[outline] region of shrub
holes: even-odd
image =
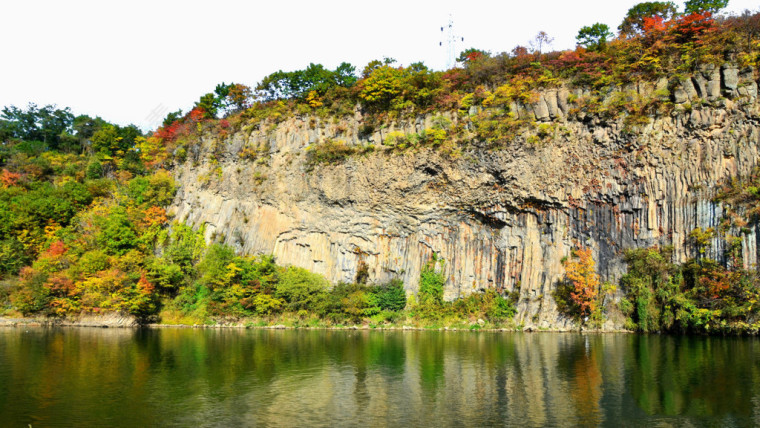
[[[516,296],[511,296],[507,299],[501,295],[494,289],[488,289],[480,293],[473,293],[454,302],[454,308],[457,313],[465,317],[480,318],[485,318],[493,322],[501,322],[513,318],[516,312],[515,304]]]
[[[492,321],[503,321],[513,318],[516,313],[515,302],[513,298],[505,298],[493,289],[488,289],[483,294],[483,298],[485,314],[488,319]]]
[[[18,273],[19,269],[27,263],[28,263],[28,258],[25,253],[23,246],[18,240],[10,238],[0,241],[0,278],[1,278],[7,275],[14,275]]]
[[[327,296],[328,282],[323,276],[312,273],[305,269],[292,266],[283,269],[280,273],[280,280],[275,289],[275,296],[284,300],[286,309],[294,312],[302,309],[323,310],[327,302]]]
[[[406,307],[407,300],[403,282],[399,279],[393,279],[387,283],[377,286],[372,289],[374,304],[384,311],[401,311]]]
[[[683,314],[679,317],[677,313],[682,310],[683,295],[681,288],[683,280],[678,268],[670,262],[672,247],[637,249],[626,251],[624,258],[628,265],[628,272],[621,278],[620,283],[626,292],[626,299],[620,303],[621,311],[629,316],[638,330],[645,332],[668,330],[674,327],[679,318],[684,320],[688,317]],[[679,322],[677,326],[684,328],[688,326]]]
[[[341,162],[347,157],[353,155],[356,151],[355,147],[350,146],[341,140],[329,140],[323,143],[311,146],[307,156],[307,164],[312,167],[315,165],[325,163],[331,164]]]
[[[268,294],[261,293],[256,295],[253,301],[253,305],[255,308],[256,313],[264,315],[269,315],[280,310],[284,304],[283,300],[275,298]]]
[[[103,177],[104,171],[102,164],[96,159],[95,159],[89,163],[87,167],[86,174],[86,179],[97,179]]]
[[[11,293],[10,299],[13,306],[24,315],[28,315],[45,310],[50,299],[50,295],[49,291],[44,285],[47,280],[47,275],[36,271],[29,267],[22,269],[21,278],[18,288]]]
[[[339,321],[342,317],[353,322],[360,322],[363,318],[370,317],[379,313],[380,309],[377,305],[369,287],[362,284],[352,284],[340,283],[333,288],[330,292],[331,302],[330,308],[327,315],[334,320]]]
[[[418,297],[420,304],[427,305],[441,305],[443,302],[443,289],[446,279],[442,271],[444,266],[444,260],[438,258],[437,254],[434,253],[430,261],[421,269]]]
[[[176,185],[173,179],[169,173],[163,170],[159,170],[154,174],[150,176],[138,177],[130,181],[127,186],[127,195],[138,204],[149,206],[168,206],[172,201],[176,192]]]
[[[116,207],[111,212],[109,216],[101,219],[102,228],[97,237],[98,242],[109,254],[118,255],[122,255],[134,248],[137,243],[137,235],[132,224],[128,219],[126,211],[121,207]]]

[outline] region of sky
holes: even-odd
[[[447,68],[447,35],[440,30],[453,20],[453,33],[460,41],[454,45],[455,53],[471,47],[499,53],[530,42],[540,30],[554,38],[551,50],[573,49],[579,28],[600,21],[615,30],[629,8],[641,0],[568,0],[494,1],[467,0],[451,1],[384,0],[369,2],[347,1],[235,1],[229,0],[199,1],[132,0],[127,2],[70,0],[66,1],[13,0],[0,3],[0,106],[36,104],[71,108],[75,114],[87,114],[123,125],[133,123],[146,130],[155,128],[167,113],[181,108],[186,112],[203,93],[211,92],[218,83],[241,83],[253,86],[268,74],[305,68],[310,63],[320,63],[332,69],[345,60],[361,70],[370,60],[391,57],[403,65],[421,61],[435,70]],[[760,10],[757,0],[730,0],[727,11]]]

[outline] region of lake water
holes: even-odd
[[[760,342],[753,338],[647,336],[624,334],[582,334],[396,331],[298,331],[284,330],[32,328],[0,328],[0,427],[91,426],[158,426],[162,427],[239,426],[590,426],[760,426]]]

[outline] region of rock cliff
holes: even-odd
[[[511,105],[517,117],[533,121],[537,126],[510,144],[491,149],[476,139],[462,143],[459,150],[445,151],[432,148],[386,149],[382,144],[393,132],[410,134],[434,127],[435,115],[395,120],[368,134],[361,110],[346,118],[292,117],[277,123],[248,123],[225,138],[206,132],[198,145],[188,148],[187,159],[173,168],[180,187],[172,209],[178,220],[205,227],[207,239],[226,243],[245,253],[272,253],[279,263],[300,266],[322,274],[332,281],[352,281],[361,262],[368,266],[371,280],[381,281],[401,276],[410,292],[416,291],[420,270],[435,252],[445,259],[445,298],[449,300],[488,288],[519,293],[517,322],[536,327],[569,327],[573,322],[558,313],[552,293],[564,273],[561,261],[578,245],[592,248],[601,278],[615,282],[625,271],[623,249],[672,244],[677,262],[694,255],[685,238],[695,227],[715,227],[722,217],[722,205],[712,202],[716,186],[732,177],[748,174],[757,163],[760,147],[760,111],[755,70],[727,67],[709,67],[686,79],[634,84],[617,92],[662,98],[673,107],[631,130],[624,119],[585,113],[578,103],[588,92],[570,89],[544,90],[534,103]],[[308,157],[316,144],[340,139],[350,146],[375,146],[336,163],[314,164]],[[742,239],[745,264],[753,267],[758,261],[758,229],[753,227]],[[463,130],[472,129],[471,117],[480,110],[475,106],[468,111],[442,114]],[[716,237],[708,255],[720,260],[725,243]],[[621,320],[611,316],[605,327],[620,327]]]

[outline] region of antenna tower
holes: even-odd
[[[465,38],[455,35],[453,27],[453,19],[450,13],[447,26],[440,27],[442,40],[439,42],[439,46],[443,47],[446,43],[446,68],[450,69],[455,66],[456,44],[464,41]]]

